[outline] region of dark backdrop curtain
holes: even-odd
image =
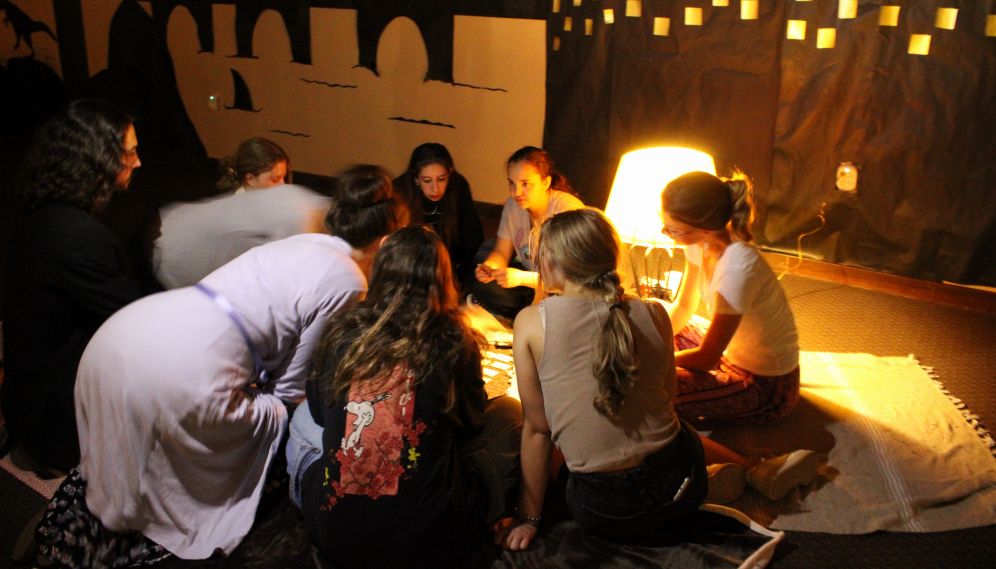
[[[712,6],[711,0],[643,1],[641,18],[625,17],[625,0],[562,0],[560,10],[548,18],[547,117],[544,144],[588,204],[603,207],[619,160],[627,152],[651,146],[679,145],[711,153],[721,174],[740,167],[754,180],[759,208],[754,232],[761,247],[795,253],[798,235],[819,228],[818,214],[825,203],[826,228],[802,240],[803,253],[811,258],[929,280],[996,286],[996,40],[985,35],[986,16],[996,11],[993,1],[943,0],[891,0],[884,3],[901,6],[898,27],[879,26],[880,1],[860,1],[855,19],[838,19],[838,1],[761,0],[758,20],[741,20],[739,0],[726,7]],[[847,160],[860,167],[857,193],[834,190],[836,167]],[[907,54],[911,34],[931,34],[930,52],[927,56]],[[959,9],[954,31],[934,27],[938,7]],[[805,40],[786,40],[787,20],[806,20]],[[818,28],[836,29],[836,47],[816,49]],[[702,8],[703,26],[684,25],[685,6]],[[670,36],[653,36],[654,17],[670,17]],[[603,10],[613,9],[615,24],[605,24]],[[593,19],[592,35],[585,35],[585,19]],[[564,31],[565,17],[572,17],[572,31]]]

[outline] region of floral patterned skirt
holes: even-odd
[[[114,568],[147,565],[169,558],[172,554],[137,531],[114,532],[104,527],[98,518],[90,513],[85,502],[86,483],[81,477],[78,465],[70,473],[54,495],[36,531],[36,538],[41,553],[50,559],[56,567],[81,568]]]
[[[699,418],[713,419],[735,424],[771,424],[785,417],[798,404],[799,394],[800,371],[798,367],[787,374],[779,376],[760,376],[730,363],[724,355],[713,370],[705,371],[677,368],[677,383],[678,393],[675,410],[682,419],[693,421]],[[694,348],[701,344],[705,331],[702,326],[690,321],[675,337],[675,351]]]

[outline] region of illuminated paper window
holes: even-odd
[[[908,52],[909,54],[928,55],[931,37],[930,35],[918,34],[912,34],[910,40]]]
[[[712,5],[718,7],[725,7],[729,6],[729,0],[712,0]]]
[[[606,9],[602,11],[604,15],[604,20],[606,24],[614,24],[614,9]]]
[[[758,19],[759,7],[759,2],[756,0],[741,0],[741,19],[746,20],[754,20]]]
[[[858,4],[857,0],[839,0],[838,17],[841,19],[851,19],[856,18],[857,8]]]
[[[559,51],[561,45],[561,41],[560,37],[556,36],[553,37],[553,42],[552,49],[555,51]]]
[[[573,5],[577,7],[577,6],[581,6],[582,2],[582,0],[573,0]]]
[[[897,26],[900,10],[900,6],[882,6],[880,10],[879,21],[879,26]]]
[[[702,9],[695,7],[685,7],[685,25],[692,26],[702,26]]]
[[[642,1],[638,0],[627,0],[626,5],[626,17],[641,17],[642,13]]]
[[[996,37],[996,15],[988,15],[986,24],[985,33],[986,37]]]
[[[938,8],[936,15],[935,24],[936,28],[951,30],[955,29],[956,19],[957,19],[958,9],[954,8]]]
[[[818,28],[817,43],[817,49],[829,49],[835,47],[836,32],[836,28]]]
[[[787,39],[804,40],[806,31],[806,20],[789,20],[787,28]]]
[[[564,22],[564,28],[563,28],[565,32],[568,32],[572,31],[572,18],[570,17],[565,17]]]
[[[558,13],[560,12],[561,4],[561,0],[553,0],[552,8],[552,12],[554,13]]]
[[[654,29],[653,31],[654,35],[663,36],[669,36],[670,19],[662,17],[654,17]]]
[[[593,34],[593,20],[591,19],[585,19],[585,35],[589,35],[589,36]]]

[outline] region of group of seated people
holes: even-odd
[[[165,208],[153,262],[166,291],[142,298],[112,235],[92,217],[140,166],[132,118],[107,102],[75,101],[35,134],[18,185],[23,214],[12,231],[4,298],[6,374],[0,397],[9,432],[40,468],[69,473],[37,529],[38,544],[49,561],[65,566],[115,565],[231,553],[248,534],[278,453],[285,453],[289,492],[318,548],[334,567],[467,567],[481,562],[489,539],[511,550],[527,549],[539,533],[551,479],[567,476],[561,499],[583,529],[610,540],[628,541],[658,534],[703,504],[734,501],[749,485],[774,501],[816,478],[817,455],[806,450],[763,461],[747,459],[697,433],[688,422],[704,418],[747,424],[771,424],[791,412],[799,397],[798,338],[792,314],[778,280],[750,242],[753,207],[749,180],[739,172],[727,180],[698,171],[662,186],[662,231],[686,249],[685,281],[673,306],[628,295],[618,269],[623,247],[610,221],[598,210],[584,206],[544,150],[525,146],[506,163],[509,190],[495,243],[487,245],[470,189],[444,146],[430,142],[415,149],[406,173],[393,180],[380,166],[356,165],[340,175],[331,198],[288,184],[291,160],[273,142],[253,138],[222,162],[225,197]],[[487,342],[465,314],[467,298],[514,323],[513,353],[518,395],[488,399],[480,365]],[[704,300],[712,320],[705,328],[690,318]]]

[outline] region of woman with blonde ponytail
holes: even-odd
[[[720,178],[704,172],[692,172],[676,178],[666,186],[662,194],[662,232],[685,248],[685,276],[677,299],[669,311],[677,349],[678,381],[677,413],[684,419],[703,417],[737,423],[768,424],[780,420],[793,409],[799,398],[799,352],[796,325],[786,297],[771,268],[750,243],[753,238],[749,227],[754,214],[750,180],[740,171],[727,178]],[[701,300],[705,300],[711,319],[707,329],[690,321]]]
[[[583,528],[610,540],[625,541],[656,533],[666,523],[696,510],[706,495],[708,486],[702,444],[695,432],[674,413],[675,371],[669,320],[663,306],[624,295],[617,269],[621,247],[615,230],[606,217],[595,209],[579,209],[556,214],[541,225],[537,257],[541,289],[559,293],[521,311],[515,321],[513,355],[524,419],[521,450],[522,484],[516,515],[499,523],[496,541],[511,550],[526,549],[537,534],[554,444],[563,455],[569,474],[566,496],[568,507]]]

